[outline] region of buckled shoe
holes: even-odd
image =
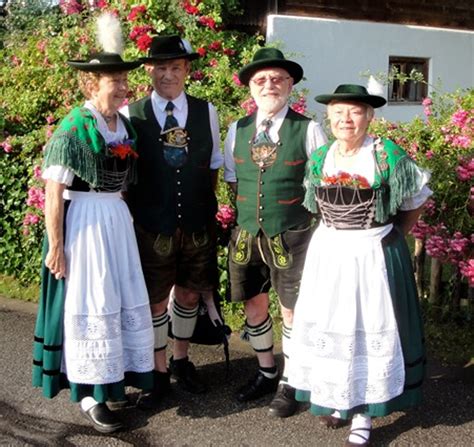
[[[81,407],[81,411],[85,418],[89,420],[97,431],[103,433],[111,433],[117,431],[123,427],[122,423],[107,406],[105,403],[98,403],[85,412]]]
[[[280,383],[278,387],[275,395],[269,406],[269,415],[274,417],[285,418],[291,416],[296,412],[298,404],[295,398],[295,389],[287,384]]]
[[[259,370],[253,378],[249,380],[247,384],[238,389],[236,395],[236,399],[241,402],[251,401],[273,392],[277,389],[279,381],[279,377],[277,376],[274,378],[268,378]]]
[[[171,375],[177,382],[178,386],[187,391],[194,394],[202,394],[207,392],[207,386],[200,378],[193,363],[189,361],[187,357],[182,359],[175,360],[171,357],[169,366]]]
[[[344,447],[365,447],[370,445],[370,435],[373,428],[365,428],[359,427],[361,428],[355,428],[350,430],[349,436],[345,442]],[[355,436],[361,440],[360,442],[351,442],[349,439],[350,436]]]

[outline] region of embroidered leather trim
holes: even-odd
[[[287,251],[283,245],[282,237],[280,233],[272,238],[267,239],[272,256],[273,262],[276,268],[283,269],[287,269],[291,267],[293,263],[293,256],[289,253]]]
[[[198,232],[193,232],[192,235],[193,242],[196,248],[201,248],[208,244],[209,242],[209,236],[207,232],[208,231],[200,231]]]
[[[167,236],[162,234],[158,234],[154,243],[153,246],[154,251],[161,256],[167,256],[171,253],[172,247],[172,236]]]
[[[235,243],[234,249],[232,252],[232,258],[235,263],[241,265],[245,265],[249,262],[251,254],[251,234],[247,231],[241,228],[240,230]]]

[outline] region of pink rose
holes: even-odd
[[[424,107],[428,107],[432,105],[432,101],[431,98],[428,97],[423,99],[422,104]]]
[[[4,142],[0,144],[2,146],[5,153],[11,153],[13,151],[13,147],[12,146],[8,141],[4,141]]]
[[[238,87],[242,87],[243,85],[240,80],[237,74],[238,73],[233,73],[232,77],[233,81]]]

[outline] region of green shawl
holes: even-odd
[[[66,167],[83,180],[95,188],[104,188],[102,172],[106,169],[105,165],[106,159],[110,156],[104,139],[97,128],[97,120],[91,111],[85,107],[76,107],[63,119],[46,146],[43,167],[43,171],[50,166],[59,165]],[[136,133],[128,120],[120,114],[125,125],[134,150],[136,150]],[[134,181],[136,176],[134,170],[130,168],[129,181]],[[132,166],[134,169],[135,162]]]

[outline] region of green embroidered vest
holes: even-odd
[[[376,192],[376,211],[375,220],[380,223],[384,223],[392,216],[396,215],[403,200],[419,192],[421,188],[420,179],[416,172],[418,167],[402,148],[390,140],[381,138],[374,141],[376,168],[372,187]],[[312,153],[307,165],[304,184],[306,189],[304,206],[313,213],[318,212],[315,197],[315,186],[320,185],[323,174],[324,161],[333,142],[329,142]]]
[[[160,135],[161,129],[153,112],[151,100],[148,96],[129,106],[130,119],[138,134],[137,149],[139,155],[138,161],[137,184],[130,187],[127,201],[135,221],[149,232],[172,235],[178,227],[188,234],[205,228],[208,223],[213,222],[218,207],[212,185],[210,165],[213,144],[209,117],[208,102],[187,95],[188,107],[188,115],[185,128],[188,134],[188,159],[185,165],[179,169],[168,166],[163,155],[163,143]]]
[[[255,235],[261,230],[270,238],[310,219],[310,215],[302,205],[304,197],[303,180],[307,158],[306,147],[306,137],[307,129],[310,119],[289,109],[280,129],[276,160],[270,167],[260,168],[251,160],[250,143],[255,135],[256,127],[256,114],[242,118],[237,124],[234,157],[238,187],[238,194],[236,198],[237,216],[237,221],[239,225],[250,233]]]

